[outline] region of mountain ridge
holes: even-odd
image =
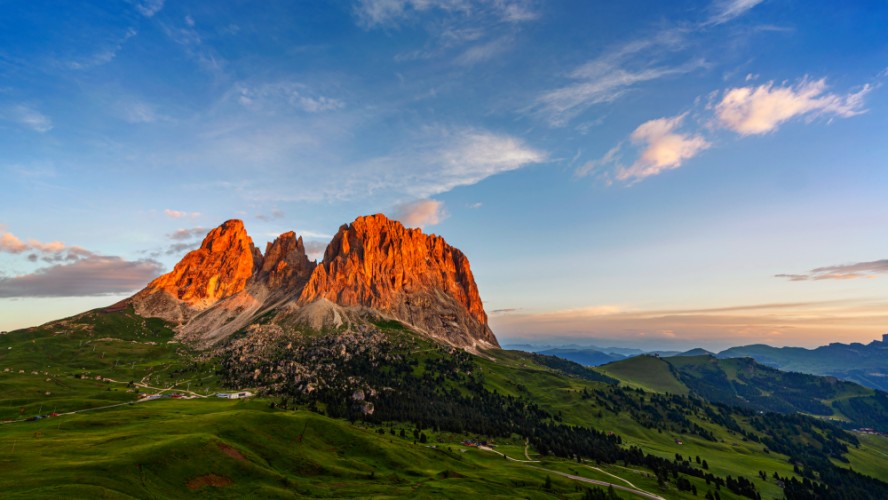
[[[264,254],[254,245],[241,220],[231,219],[209,232],[198,249],[191,251],[168,273],[157,278],[128,300],[140,316],[160,318],[175,323],[181,338],[208,347],[251,325],[261,317],[266,322],[289,328],[301,325],[350,329],[353,325],[379,318],[399,321],[425,335],[454,346],[471,349],[500,346],[490,328],[467,257],[439,236],[408,228],[382,214],[357,217],[352,223],[341,226],[327,247],[321,263],[308,260],[302,239],[290,230],[266,245]]]
[[[888,334],[884,334],[881,341],[874,340],[868,344],[856,343],[845,344],[833,343],[811,349],[796,347],[775,347],[764,344],[731,347],[718,353],[717,358],[749,357],[764,365],[786,371],[794,371],[825,376],[832,376],[852,381],[871,388],[888,391]]]

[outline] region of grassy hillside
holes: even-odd
[[[615,378],[626,384],[654,392],[658,392],[684,395],[688,394],[688,388],[678,380],[673,372],[670,363],[659,357],[647,355],[641,355],[598,367],[598,371]]]
[[[40,327],[11,332],[0,337],[0,421],[21,418],[54,411],[59,413],[132,401],[139,392],[162,393],[183,392],[190,389],[194,393],[208,393],[220,388],[215,372],[216,367],[211,359],[203,359],[188,347],[173,341],[173,333],[161,320],[140,318],[130,310],[107,311],[98,310]]]
[[[57,418],[0,427],[0,469],[0,490],[5,498],[113,497],[174,498],[190,495],[223,495],[227,497],[289,497],[456,496],[465,495],[546,497],[550,494],[542,489],[547,474],[477,449],[461,454],[459,446],[432,448],[389,433],[356,426],[305,411],[271,411],[266,401],[236,402],[217,400],[152,401],[98,413]],[[555,476],[553,490],[576,494],[574,484]]]
[[[95,312],[62,323],[0,336],[0,377],[2,418],[15,421],[37,414],[124,403],[116,407],[36,420],[0,424],[0,489],[6,497],[179,497],[191,494],[229,497],[362,496],[584,498],[598,480],[628,489],[615,491],[624,498],[638,497],[640,490],[668,498],[699,498],[717,490],[721,498],[742,498],[724,484],[725,478],[745,478],[763,498],[782,498],[783,492],[772,474],[798,479],[825,469],[809,457],[833,457],[829,470],[846,471],[850,467],[874,477],[888,476],[888,447],[878,436],[857,439],[804,419],[768,418],[683,397],[676,389],[682,371],[660,359],[641,356],[607,375],[624,380],[643,379],[626,388],[594,371],[566,361],[515,351],[492,350],[477,358],[415,337],[399,324],[379,323],[380,333],[313,336],[301,342],[274,338],[234,339],[227,359],[206,358],[173,341],[166,326],[139,318],[130,311]],[[138,392],[180,392],[190,388],[193,396],[222,387],[223,378],[236,387],[267,391],[270,397],[236,401],[205,398],[135,402]],[[603,449],[577,447],[599,430],[601,443],[619,442],[620,453],[637,453],[632,460],[590,459]],[[496,449],[463,446],[465,440],[490,441]],[[694,469],[722,482],[720,486],[694,473]],[[514,431],[503,434],[499,427],[508,421]],[[864,475],[850,478],[865,486]],[[804,466],[796,472],[791,460]]]

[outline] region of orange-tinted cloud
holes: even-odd
[[[680,167],[683,161],[692,158],[702,151],[710,147],[710,143],[701,136],[677,132],[677,129],[685,118],[683,114],[669,118],[662,118],[648,121],[637,127],[630,137],[632,142],[642,147],[638,160],[630,166],[617,169],[616,178],[621,181],[630,180],[639,180],[649,176],[656,175],[663,171]]]
[[[640,341],[680,339],[686,342],[701,345],[717,344],[721,346],[760,343],[811,346],[840,341],[849,342],[877,338],[888,324],[888,304],[867,302],[836,302],[773,303],[694,309],[635,310],[611,306],[601,306],[579,309],[542,312],[524,312],[491,316],[491,326],[499,338],[531,338],[562,337]]]
[[[863,98],[872,87],[865,85],[860,91],[842,95],[826,92],[825,79],[810,81],[805,79],[794,86],[776,86],[771,82],[755,87],[743,87],[728,89],[715,107],[716,115],[719,125],[742,135],[764,134],[773,131],[782,123],[796,117],[807,115],[811,117],[822,115],[830,115],[842,117],[850,117],[864,112],[863,105]]]
[[[408,227],[423,227],[437,224],[445,218],[446,214],[443,209],[443,202],[431,199],[425,199],[399,205],[394,209],[393,218],[401,222]]]
[[[874,261],[822,267],[813,269],[807,273],[801,274],[778,274],[774,277],[785,278],[791,281],[826,280],[845,280],[866,278],[869,279],[875,278],[877,274],[881,274],[888,273],[888,259]]]

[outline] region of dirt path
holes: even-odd
[[[597,467],[586,465],[587,468],[594,470],[607,475],[624,482],[633,488],[637,489],[639,488],[629,481],[623,478],[603,470]]]
[[[478,446],[479,449],[486,451],[492,452],[504,457],[508,460],[521,463],[540,463],[540,460],[523,460],[515,459],[506,455],[503,453],[486,446]]]
[[[520,460],[512,458],[500,452],[486,446],[477,447],[481,450],[495,453],[511,461],[521,463],[528,467],[564,477],[577,481],[601,486],[612,487],[616,490],[624,491],[635,495],[654,500],[665,500],[663,497],[647,491],[638,488],[628,481],[624,479],[594,467],[586,466],[590,468],[611,476],[630,485],[631,487],[624,486],[607,482],[583,477],[527,464],[532,463],[540,463],[540,460],[529,460],[529,455],[527,454],[528,446],[526,443],[525,452],[527,460]]]
[[[603,481],[586,478],[554,470],[546,469],[540,467],[528,466],[538,470],[544,471],[574,480],[590,484],[602,486],[612,487],[616,490],[624,491],[635,495],[654,500],[665,500],[664,498],[656,494],[635,488],[632,488]]]
[[[140,382],[138,383],[133,383],[134,387],[149,389],[162,392],[171,391],[184,394],[189,394],[193,397],[200,398],[204,398],[209,397],[193,391],[181,389],[174,389],[176,386],[181,384],[176,384],[167,388],[162,388],[154,387]],[[106,378],[107,381],[120,384],[127,384],[129,383],[111,379]]]
[[[529,440],[527,439],[526,438],[524,452],[525,456],[528,461],[531,461],[531,459],[529,455]]]

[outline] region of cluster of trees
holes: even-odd
[[[855,426],[862,427],[869,427],[884,432],[888,433],[888,393],[877,390],[873,396],[865,397],[857,397],[834,401],[832,405],[853,421]]]
[[[688,491],[695,489],[688,478],[698,477],[717,490],[724,488],[747,498],[759,498],[753,482],[741,477],[717,477],[701,462],[676,456],[673,461],[649,454],[637,447],[623,447],[621,437],[586,426],[570,425],[525,396],[526,388],[519,395],[503,394],[487,387],[480,368],[471,354],[400,336],[372,332],[311,336],[290,336],[240,343],[223,355],[221,375],[230,386],[253,386],[278,397],[281,407],[302,406],[335,417],[381,425],[390,422],[410,422],[416,426],[418,437],[426,430],[473,434],[491,438],[519,436],[526,439],[542,454],[574,459],[645,467],[654,472],[660,483],[671,482]],[[651,394],[604,383],[591,391],[583,389],[579,397],[614,413],[628,412],[632,419],[646,425],[715,440],[711,432],[695,422],[714,422],[745,440],[750,440],[791,457],[812,486],[807,487],[809,492],[834,491],[860,475],[834,466],[828,457],[842,459],[849,446],[858,444],[854,436],[825,422],[799,415],[783,415],[708,403],[696,397]],[[888,499],[888,484],[874,479],[868,490]],[[576,371],[571,362],[546,365],[557,370]]]
[[[589,391],[584,388],[580,395],[583,400],[594,400],[597,406],[617,415],[621,412],[628,412],[632,420],[647,428],[687,435],[695,435],[713,442],[717,439],[711,432],[688,418],[689,414],[703,419],[707,406],[702,400],[667,394],[649,394],[640,389],[628,389],[617,386],[610,387]]]
[[[612,385],[617,385],[620,381],[596,371],[590,369],[578,363],[555,356],[547,355],[536,353],[529,353],[530,357],[538,364],[558,371],[570,375],[587,380],[602,382]]]
[[[829,416],[833,414],[833,408],[825,404],[823,400],[837,400],[831,405],[839,410],[853,422],[848,425],[872,427],[888,432],[888,394],[878,391],[873,395],[846,398],[839,396],[857,393],[861,388],[853,383],[832,378],[792,372],[783,372],[757,363],[751,359],[729,359],[704,362],[673,367],[673,373],[695,394],[710,402],[715,402],[762,411],[768,411],[786,414],[800,412],[814,415]],[[736,363],[737,379],[729,379],[723,363]]]
[[[801,479],[794,477],[782,477],[775,471],[772,478],[781,483],[787,500],[818,500],[822,499],[839,500],[849,500],[882,499],[887,498],[888,491],[884,482],[858,474],[846,469],[836,468],[823,471],[818,479],[814,478],[812,472],[796,467],[796,473],[802,475]]]

